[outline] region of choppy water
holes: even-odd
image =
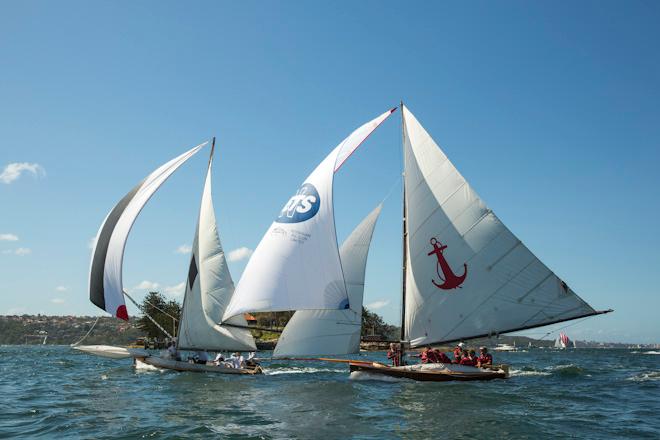
[[[660,352],[621,350],[578,350],[561,352],[544,350],[496,354],[496,360],[511,364],[514,377],[505,381],[458,383],[420,383],[408,381],[380,381],[364,377],[350,378],[346,367],[341,364],[314,362],[289,362],[265,363],[267,375],[250,377],[135,370],[130,361],[98,358],[63,347],[41,346],[34,347],[0,346],[0,437],[47,438],[322,438],[526,438],[660,438]],[[368,358],[384,360],[384,353],[369,353]]]

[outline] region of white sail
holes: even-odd
[[[212,199],[211,182],[212,160],[211,156],[204,187],[198,223],[196,230],[188,274],[177,342],[178,350],[191,350],[202,349],[212,351],[256,351],[254,340],[248,329],[219,325],[223,314],[234,292],[234,286],[220,241]],[[239,315],[230,319],[227,323],[246,327],[247,323],[243,316]]]
[[[414,347],[434,342],[451,341],[539,326],[597,313],[550,270],[514,235],[482,201],[408,109],[403,108],[404,134],[404,160],[408,241],[407,247],[405,318],[406,338]]]
[[[337,245],[333,206],[333,183],[334,173],[352,153],[394,110],[394,108],[357,129],[332,151],[303,183],[296,193],[283,207],[278,217],[262,239],[248,263],[240,280],[235,293],[224,315],[224,320],[245,312],[301,310],[310,309],[349,309],[349,303]]]
[[[340,256],[347,287],[350,308],[345,310],[300,310],[296,312],[288,323],[280,337],[273,354],[277,357],[333,355],[349,354],[359,352],[364,284],[368,251],[375,226],[383,204],[376,207],[357,227],[344,242],[340,249]]]
[[[128,320],[128,315],[125,304],[123,294],[122,267],[124,250],[127,238],[133,224],[141,210],[150,198],[169,176],[185,162],[202,148],[207,142],[193,148],[163,165],[149,175],[128,193],[113,209],[108,215],[100,227],[92,255],[90,270],[89,289],[90,299],[95,305],[121,319]]]

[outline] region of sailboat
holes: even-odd
[[[477,194],[407,107],[401,104],[403,149],[404,153],[402,313],[401,344],[405,347],[417,347],[443,344],[480,337],[488,337],[611,312],[611,310],[596,311],[536,257],[501,221]],[[391,367],[375,362],[350,362],[350,370],[425,381],[470,380],[484,380],[507,377],[506,369],[488,369],[452,364],[438,364]]]
[[[218,324],[234,292],[234,286],[220,241],[212,200],[211,187],[212,164],[216,138],[213,138],[188,272],[180,323],[177,335],[177,349],[193,351],[256,351],[255,342],[242,315],[234,317],[225,325]],[[131,298],[123,289],[122,272],[124,247],[131,228],[137,216],[149,199],[171,174],[203,147],[205,143],[188,151],[162,166],[145,178],[114,207],[101,226],[93,252],[90,273],[90,300],[97,306],[121,319],[128,320],[124,297]],[[231,374],[255,374],[261,371],[257,368],[232,368],[224,365],[196,364],[149,354],[147,351],[107,346],[75,346],[76,349],[103,356],[116,358],[133,357],[137,363],[149,364],[156,367],[181,371],[201,371]]]
[[[555,341],[555,348],[564,349],[571,348],[575,348],[575,342],[570,339],[569,338],[564,332],[560,332],[556,340]]]

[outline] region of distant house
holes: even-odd
[[[244,313],[243,315],[245,320],[247,321],[248,326],[256,326],[257,324],[257,318],[252,315],[248,313]]]

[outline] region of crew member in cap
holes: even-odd
[[[459,342],[455,348],[454,351],[454,363],[460,363],[460,362],[462,358],[462,354],[465,348],[465,344],[463,342]]]

